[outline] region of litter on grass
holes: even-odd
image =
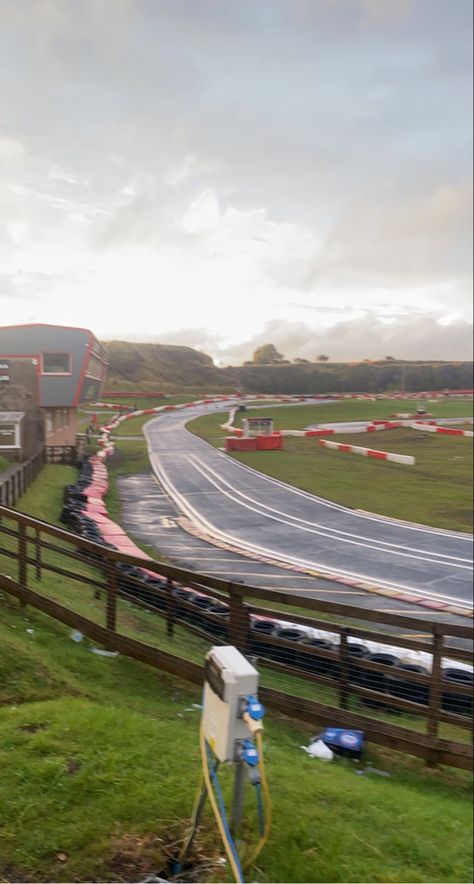
[[[100,656],[107,657],[115,657],[119,655],[119,651],[109,651],[102,649],[97,648],[92,646],[89,650],[93,653]]]
[[[303,746],[299,747],[312,757],[317,758],[324,761],[332,761],[334,757],[334,752],[321,740],[316,740],[307,747]]]
[[[70,637],[73,641],[77,643],[81,642],[84,637],[82,633],[79,631],[73,631],[70,635]]]

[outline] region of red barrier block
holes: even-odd
[[[319,436],[332,435],[335,433],[334,429],[326,429],[315,429],[306,431],[305,434],[306,437],[315,437]]]
[[[440,427],[436,429],[438,433],[446,435],[463,435],[464,431],[460,429],[448,428]]]
[[[367,454],[367,456],[379,459],[386,460],[387,458],[387,453],[381,451],[368,449]]]
[[[352,450],[352,446],[348,444],[342,444],[342,443],[338,446],[338,450],[339,450],[343,452],[351,452]]]
[[[231,451],[257,451],[257,438],[244,438],[228,437],[226,440],[226,450]]]
[[[283,448],[283,437],[280,435],[272,435],[270,436],[258,436],[256,442],[257,440],[257,450],[279,450]]]

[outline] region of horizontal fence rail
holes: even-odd
[[[468,740],[472,722],[472,626],[429,622],[414,617],[374,611],[231,582],[118,551],[111,543],[96,543],[92,527],[88,536],[75,534],[0,505],[0,590],[72,627],[82,635],[113,650],[198,684],[203,678],[202,660],[210,644],[232,643],[245,654],[257,658],[261,676],[261,698],[280,712],[320,727],[332,725],[364,729],[368,740],[436,762],[472,770],[472,752]]]

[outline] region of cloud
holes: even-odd
[[[217,3],[213,0],[89,0],[70,4],[60,0],[0,0],[2,121],[0,132],[0,243],[3,271],[13,279],[19,270],[30,276],[28,286],[11,282],[8,301],[4,284],[1,321],[16,322],[19,301],[42,320],[94,326],[102,336],[123,327],[136,336],[143,327],[177,335],[182,325],[204,330],[216,350],[258,334],[270,317],[284,326],[298,308],[302,323],[327,325],[339,318],[357,319],[381,302],[381,315],[422,312],[466,319],[470,316],[470,226],[471,122],[469,112],[471,87],[470,0],[295,0],[257,0],[245,3]]]
[[[348,361],[367,358],[373,359],[382,358],[388,355],[404,359],[441,359],[472,360],[472,324],[460,321],[441,326],[433,317],[402,317],[388,323],[368,314],[359,319],[340,322],[325,330],[302,323],[287,323],[276,320],[268,323],[263,330],[248,340],[221,350],[219,358],[236,364],[250,358],[256,347],[266,343],[273,343],[280,352],[290,359],[301,357],[314,360],[319,353],[326,353],[335,361]]]

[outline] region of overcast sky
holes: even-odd
[[[472,345],[472,58],[472,0],[15,0],[0,0],[0,323],[49,322],[90,327],[101,339],[153,340],[194,345],[224,362],[247,359],[256,345],[273,341],[286,356],[312,358],[322,351],[337,359],[378,357],[469,359]]]

